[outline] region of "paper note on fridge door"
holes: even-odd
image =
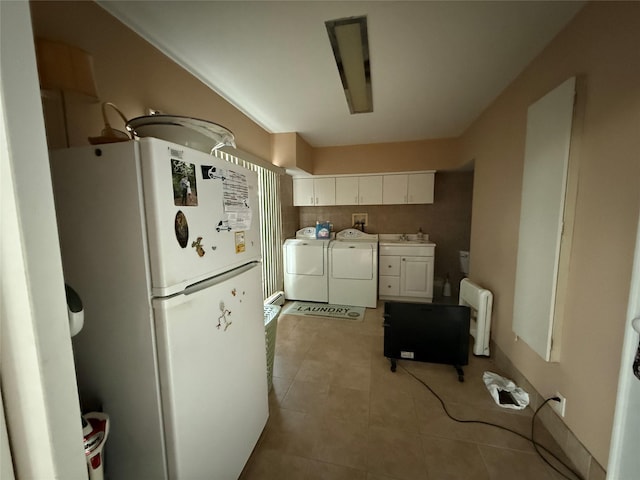
[[[247,177],[244,173],[231,170],[223,170],[225,177],[223,184],[223,195],[224,211],[227,215],[227,219],[229,223],[229,228],[233,230],[245,230],[251,226],[252,210],[250,207],[249,190]]]
[[[260,258],[259,210],[257,189],[258,181],[256,173],[204,153],[157,139],[145,138],[140,140],[141,162],[145,207],[149,240],[149,255],[154,296],[164,296],[176,293],[190,285]],[[242,244],[237,243],[241,231]]]
[[[256,266],[242,267],[240,275],[227,274],[202,284],[203,288],[188,294],[153,300],[157,340],[162,403],[170,478],[189,479],[225,479],[238,478],[260,435],[268,416],[266,355],[260,267]]]

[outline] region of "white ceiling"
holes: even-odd
[[[292,1],[98,1],[102,6],[271,133],[297,132],[314,147],[418,140],[458,136],[553,38],[585,3],[576,1],[469,1]],[[367,15],[374,109],[373,113],[350,115],[329,42],[324,21],[358,15]]]

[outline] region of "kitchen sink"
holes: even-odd
[[[380,245],[381,244],[397,244],[401,245],[420,244],[425,244],[432,243],[427,240],[410,240],[412,239],[407,240],[393,239],[391,240],[379,240]]]
[[[431,245],[433,244],[429,239],[428,234],[423,234],[422,238],[418,238],[418,234],[379,234],[379,245],[403,245],[407,246],[414,245]]]

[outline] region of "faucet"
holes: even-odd
[[[406,234],[401,234],[400,236],[400,240],[403,241],[408,241],[409,239],[408,235]]]

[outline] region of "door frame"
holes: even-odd
[[[0,160],[2,244],[1,255],[2,289],[2,345],[1,362],[2,394],[10,451],[2,454],[11,456],[16,478],[88,478],[82,439],[82,430],[65,296],[63,276],[55,214],[42,107],[39,88],[29,2],[0,2]]]
[[[635,475],[640,469],[640,458],[637,454],[637,450],[640,443],[640,380],[635,377],[632,372],[632,366],[634,357],[639,344],[639,336],[632,326],[632,322],[634,318],[640,317],[640,220],[639,218],[637,233],[625,329],[621,358],[621,363],[612,432],[607,477],[612,479],[627,478],[629,474]]]

